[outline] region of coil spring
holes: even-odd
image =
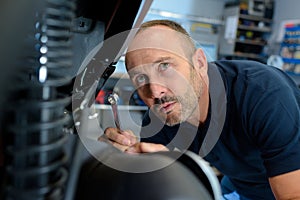
[[[63,199],[65,185],[68,174],[65,165],[68,159],[64,147],[67,137],[63,132],[63,128],[69,119],[69,115],[65,115],[65,107],[69,104],[71,99],[68,95],[59,93],[58,88],[70,82],[72,78],[60,73],[60,69],[67,67],[72,67],[71,29],[76,4],[71,0],[47,0],[35,2],[38,8],[35,14],[32,30],[25,40],[24,44],[22,58],[17,62],[22,72],[18,76],[17,88],[13,94],[14,98],[11,108],[8,108],[7,117],[9,120],[5,134],[7,158],[6,161],[6,180],[5,199],[56,199]]]

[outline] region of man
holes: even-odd
[[[156,117],[151,116],[151,112],[164,124],[160,130],[149,129],[155,133],[150,133],[148,129],[141,129],[141,141],[137,141],[132,132],[109,128],[105,129],[105,135],[113,145],[123,151],[130,153],[142,153],[172,150],[176,148],[182,150],[190,150],[200,155],[218,169],[224,176],[221,183],[224,198],[238,194],[240,199],[300,199],[300,91],[293,81],[281,70],[252,61],[219,61],[208,63],[202,48],[197,49],[186,31],[177,23],[166,20],[153,20],[143,24],[128,47],[125,60],[127,70],[132,82],[141,98],[150,109],[143,122],[145,127],[154,122]]]

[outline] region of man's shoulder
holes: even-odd
[[[231,72],[240,73],[252,71],[257,71],[257,70],[261,71],[268,70],[269,66],[263,63],[257,61],[251,60],[220,60],[212,62],[213,63],[219,68],[223,69],[223,71],[227,71]]]
[[[268,65],[257,61],[251,60],[220,60],[213,62],[218,68],[221,73],[225,79],[231,78],[235,80],[245,81],[248,83],[255,83],[258,85],[265,84],[269,85],[275,82],[277,86],[279,82],[283,84],[288,83],[286,84],[291,84],[291,81],[287,74],[281,70],[273,66]]]

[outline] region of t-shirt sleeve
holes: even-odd
[[[264,162],[268,176],[270,177],[289,172],[300,168],[300,124],[299,101],[299,91],[296,90],[288,85],[280,85],[279,82],[277,86],[266,91],[257,91],[258,98],[255,104],[248,112],[249,116],[249,120],[251,124],[250,131],[253,135],[254,140],[261,152],[261,156]]]

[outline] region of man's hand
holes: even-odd
[[[169,151],[168,148],[161,144],[147,143],[143,142],[139,142],[126,149],[125,152],[128,153],[134,154],[139,153],[148,153],[162,151]]]
[[[102,141],[110,143],[115,147],[122,151],[124,151],[130,147],[138,142],[138,138],[135,136],[133,132],[129,130],[125,130],[125,131],[110,127],[105,130],[103,135],[98,138],[99,141]]]
[[[136,137],[132,131],[128,130],[122,131],[116,128],[107,128],[104,132],[104,134],[97,139],[101,141],[107,142],[111,144],[115,147],[124,152],[132,154],[141,153],[148,153],[162,151],[168,151],[168,148],[163,145],[159,144],[140,142],[139,141],[137,137]]]

